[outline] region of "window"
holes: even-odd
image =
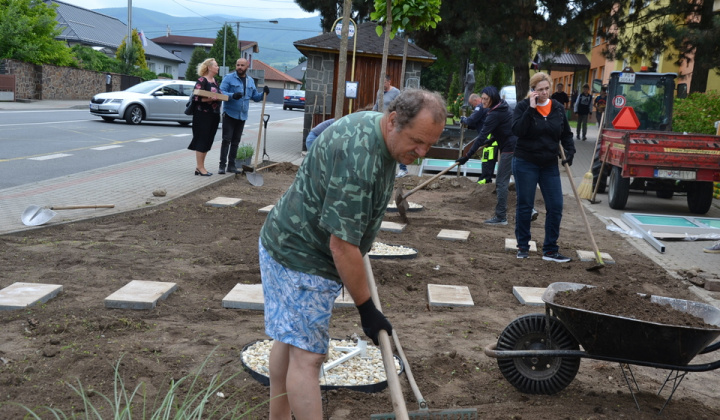
[[[164,68],[164,73],[166,73],[172,75],[172,67],[169,65],[165,65]]]
[[[596,32],[595,41],[594,45],[597,46],[601,44],[603,40],[602,36],[603,30],[603,26],[602,21],[599,17],[596,21]]]
[[[151,62],[148,63],[148,68],[151,72],[155,72],[155,63]]]
[[[172,84],[164,87],[161,90],[165,96],[183,96],[182,92],[181,94],[182,89],[181,85]]]

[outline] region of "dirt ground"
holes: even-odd
[[[119,370],[128,390],[144,382],[149,402],[166,391],[170,380],[193,374],[207,361],[200,375],[201,382],[222,371],[225,376],[243,370],[239,356],[244,345],[265,337],[261,311],[223,309],[221,300],[237,283],[260,284],[257,250],[258,232],[266,216],[257,210],[277,201],[294,177],[295,168],[285,165],[263,172],[265,185],[253,188],[243,176],[237,176],[163,205],[118,215],[24,232],[0,237],[0,288],[16,282],[63,284],[63,292],[47,303],[23,310],[0,312],[0,402],[17,402],[36,408],[46,405],[62,409],[65,413],[82,412],[82,402],[66,384],[81,384],[99,404],[97,392],[113,396],[113,369],[122,356]],[[640,388],[638,412],[618,364],[583,359],[576,377],[565,390],[553,396],[520,394],[499,372],[497,361],[485,356],[482,349],[495,341],[504,328],[520,315],[543,312],[543,308],[520,305],[512,293],[512,286],[544,287],[553,282],[576,282],[595,285],[623,285],[638,292],[695,300],[686,283],[671,276],[595,218],[590,219],[597,243],[617,261],[598,272],[585,270],[595,263],[574,261],[564,264],[543,261],[538,253],[523,261],[504,249],[505,238],[513,238],[515,194],[510,192],[509,226],[487,226],[481,222],[491,216],[495,205],[494,184],[481,186],[468,178],[447,178],[411,196],[408,200],[426,206],[422,211],[408,213],[410,223],[401,234],[380,232],[378,241],[417,248],[419,257],[409,260],[371,260],[384,311],[398,333],[419,386],[431,409],[477,408],[481,419],[655,419],[669,393],[668,386],[656,397],[667,370],[633,367]],[[718,373],[689,373],[660,417],[666,419],[708,419],[720,417]],[[131,280],[177,282],[178,290],[151,311],[106,309],[102,300]],[[388,390],[373,395],[339,389],[325,393],[328,419],[367,419],[372,414],[392,411]],[[574,257],[576,249],[591,250],[575,201],[567,197],[560,239],[561,252]],[[460,308],[428,307],[427,284],[467,285],[476,306]],[[238,403],[258,404],[266,400],[269,391],[243,371],[223,389]],[[355,308],[336,310],[331,325],[331,336],[340,338],[362,333]],[[449,242],[435,238],[441,229],[470,230],[468,242]],[[545,208],[539,193],[535,204],[541,216],[533,225],[533,239],[542,244]],[[206,207],[203,203],[219,196],[240,198],[244,200],[235,208]],[[16,406],[1,405],[0,418],[21,418],[22,412]],[[402,381],[408,409],[417,410],[416,401],[403,375]],[[416,177],[400,179],[406,191],[419,183]],[[247,418],[267,419],[266,406]],[[384,220],[399,221],[398,213],[388,213]]]

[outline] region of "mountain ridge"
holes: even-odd
[[[167,34],[213,38],[214,39],[226,21],[235,31],[239,23],[239,39],[245,41],[254,41],[258,43],[260,51],[254,57],[281,71],[286,71],[296,66],[302,54],[293,45],[294,41],[313,37],[321,33],[319,16],[304,18],[277,18],[278,24],[270,24],[269,20],[249,19],[238,16],[221,14],[193,17],[177,17],[143,8],[133,7],[132,22],[132,27],[143,31],[148,39],[156,38]],[[92,10],[115,18],[127,24],[127,8],[102,8]]]

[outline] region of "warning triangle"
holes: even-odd
[[[638,118],[632,107],[627,106],[623,107],[614,119],[612,123],[615,129],[634,130],[638,129],[640,125]]]

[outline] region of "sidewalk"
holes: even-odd
[[[202,177],[193,175],[195,156],[193,151],[184,149],[177,151],[71,175],[0,190],[0,235],[42,227],[25,226],[21,220],[22,213],[29,205],[48,206],[87,204],[115,204],[113,209],[62,210],[51,220],[43,226],[53,225],[139,209],[148,206],[164,203],[208,185],[232,178],[233,174]],[[303,117],[300,112],[296,118],[274,122],[270,121],[268,125],[266,150],[270,160],[277,162],[289,162],[298,165],[302,162],[301,150]],[[87,107],[87,101],[36,101],[31,103],[11,102],[0,102],[0,110],[30,110],[75,108],[79,106]],[[243,135],[244,139],[257,139],[259,121],[247,121]],[[215,142],[207,158],[207,162],[218,162],[221,143],[219,129]],[[163,188],[168,194],[164,197],[153,197],[153,191]]]
[[[114,209],[61,210],[47,225],[64,223],[128,211],[166,202],[208,185],[228,179],[232,174],[207,177],[193,176],[194,152],[187,150],[178,151],[72,175],[11,188],[0,191],[0,235],[34,229],[23,224],[20,218],[25,208],[31,205],[45,206],[79,204],[115,204]],[[703,248],[711,245],[711,241],[696,241],[666,242],[666,252],[662,255],[643,240],[622,235],[641,252],[672,273],[682,270],[697,269],[720,276],[720,255],[701,252]],[[298,165],[302,162],[301,150],[303,114],[298,113],[298,118],[268,123],[266,150],[270,160],[277,162],[291,162]],[[576,187],[581,184],[583,176],[589,169],[598,129],[596,124],[590,124],[587,141],[575,141],[577,152],[571,169]],[[654,196],[644,196],[643,209],[617,211],[609,208],[606,194],[598,195],[602,202],[594,205],[583,199],[583,204],[588,217],[594,215],[604,222],[608,216],[620,218],[623,212],[653,213]],[[51,109],[87,106],[86,101],[39,101],[28,103],[0,103],[0,109]],[[577,211],[577,204],[566,175],[561,172],[566,208]],[[257,138],[258,122],[249,121],[245,128],[244,136],[249,139]],[[221,141],[215,141],[207,161],[217,161]],[[715,200],[707,217],[720,218],[720,204]],[[152,192],[162,188],[168,192],[165,197],[154,197]],[[418,172],[418,166],[409,166],[409,172],[415,176]],[[684,198],[676,197],[678,208],[684,206]],[[598,244],[602,252],[613,254],[613,249],[604,249],[602,244]],[[658,208],[666,208],[668,200],[658,203]],[[587,250],[592,250],[589,241]]]

